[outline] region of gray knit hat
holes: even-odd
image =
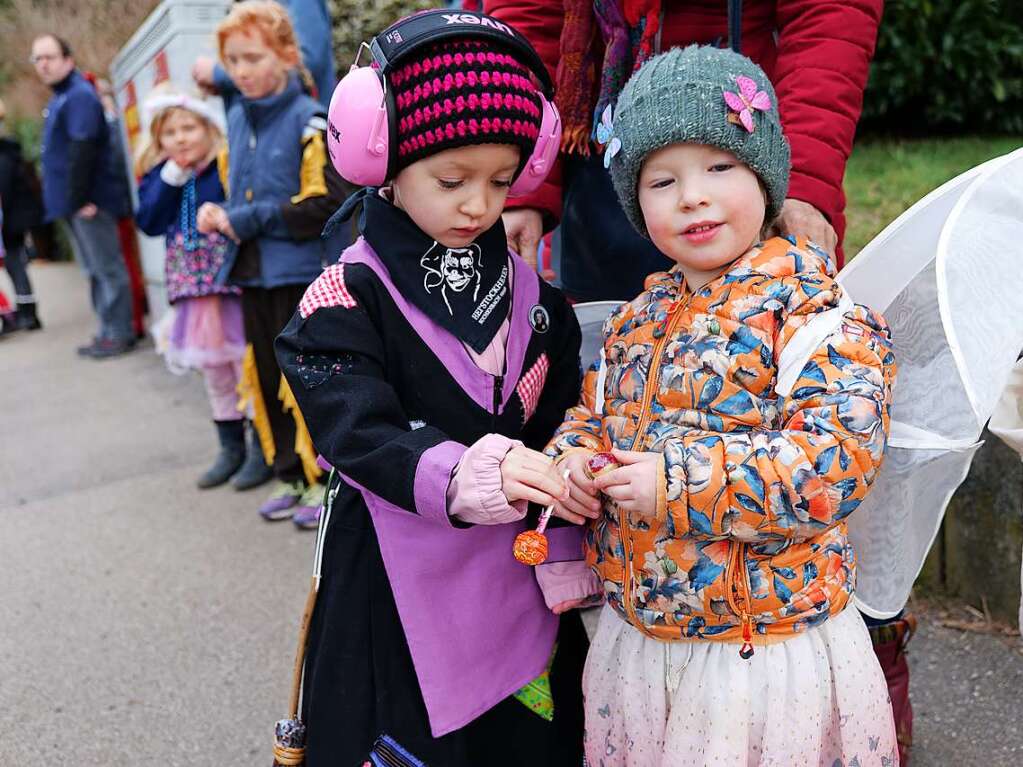
[[[726,49],[695,45],[673,49],[649,60],[625,83],[615,108],[611,136],[605,149],[605,164],[609,166],[615,190],[630,221],[642,235],[648,236],[638,200],[638,179],[643,162],[650,153],[674,143],[689,142],[714,146],[731,152],[759,177],[767,191],[766,224],[774,220],[779,214],[788,189],[791,153],[779,121],[776,96],[767,75],[750,59]]]

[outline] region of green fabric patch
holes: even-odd
[[[550,672],[557,647],[556,645],[545,670],[536,678],[516,692],[514,696],[517,700],[546,721],[553,721],[554,715],[554,704],[550,680]]]

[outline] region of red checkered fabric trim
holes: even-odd
[[[303,318],[307,318],[316,310],[320,308],[327,308],[339,306],[349,309],[356,307],[356,301],[347,289],[344,279],[344,263],[339,263],[328,268],[308,287],[299,305],[299,313]]]
[[[523,405],[524,417],[524,422],[529,421],[536,409],[539,398],[544,386],[549,367],[549,359],[544,352],[521,379],[516,388],[518,394]]]

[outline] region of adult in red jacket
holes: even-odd
[[[605,104],[612,103],[634,66],[660,50],[692,43],[724,45],[731,39],[771,77],[779,100],[780,116],[793,153],[790,191],[777,226],[780,233],[803,233],[838,254],[845,227],[842,179],[852,146],[884,0],[674,0],[565,0],[564,5],[546,0],[484,0],[484,11],[510,23],[531,41],[558,82],[557,101],[565,127],[561,164],[536,194],[510,200],[505,222],[511,246],[533,262],[541,233],[563,217],[561,279],[566,291],[580,299],[627,298],[640,292],[645,273],[667,267],[648,243],[633,241],[599,160],[590,137]],[[597,187],[606,183],[606,195]]]

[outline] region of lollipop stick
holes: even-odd
[[[553,513],[554,506],[553,504],[544,508],[540,515],[538,525],[536,529],[539,533],[543,534]],[[568,479],[570,475],[570,470],[566,469],[563,473],[563,479],[567,486]]]
[[[543,534],[550,519],[553,513],[553,505],[551,505],[546,507],[541,513],[536,530],[539,533]]]

